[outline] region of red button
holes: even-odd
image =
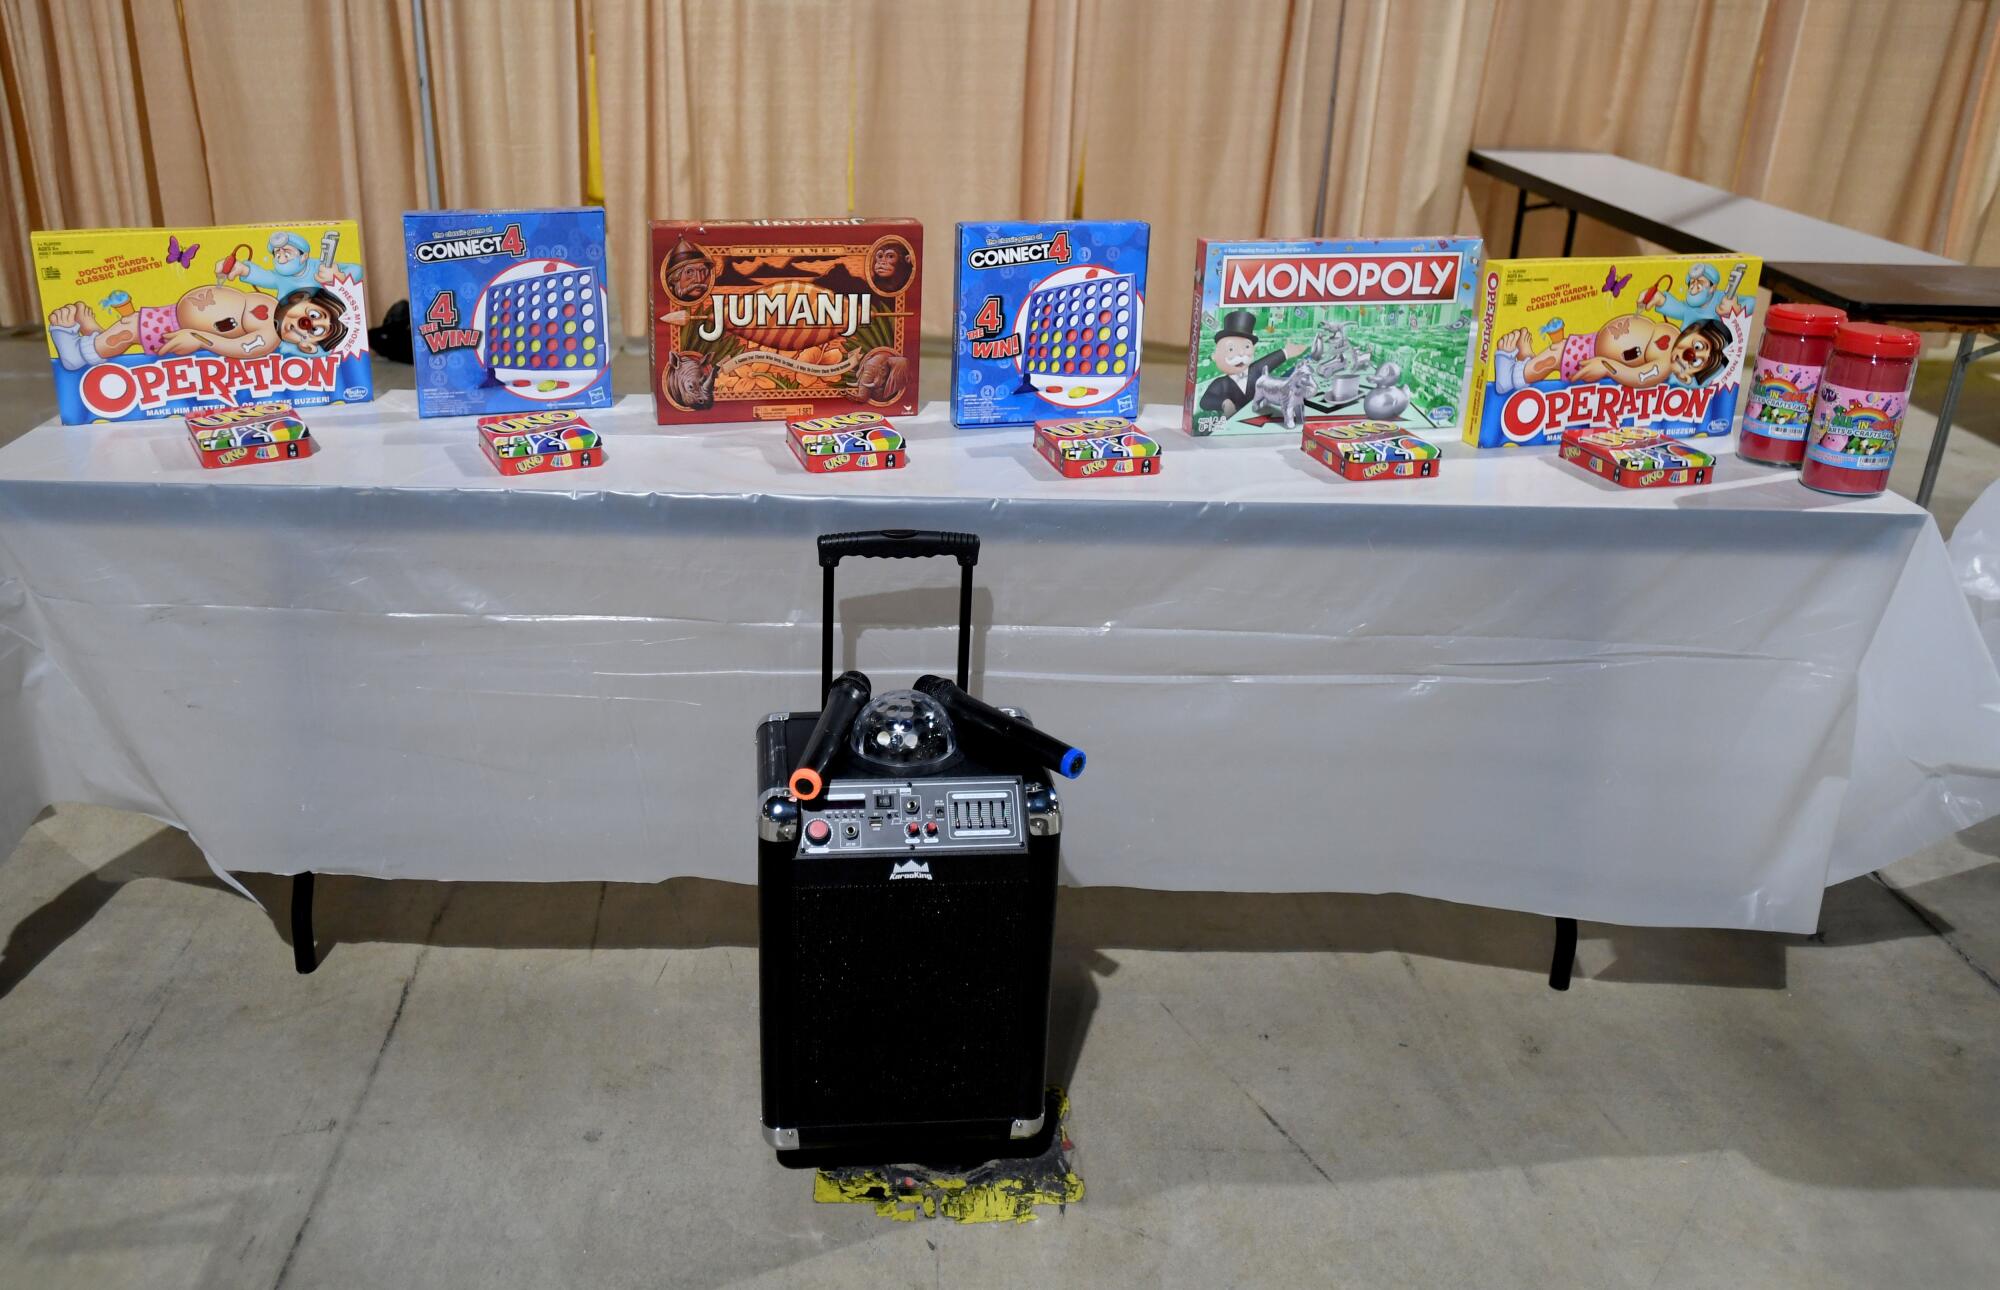
[[[807,841],[814,845],[823,845],[830,839],[831,829],[827,822],[821,819],[814,819],[807,824],[805,831]]]
[[[917,823],[913,821],[906,825],[906,829],[907,835],[913,838],[919,835],[919,827]]]
[[[933,821],[925,823],[924,830],[927,835],[935,835],[938,831],[938,825]]]

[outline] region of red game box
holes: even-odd
[[[480,417],[478,424],[482,450],[502,475],[514,476],[594,467],[606,460],[600,437],[584,418],[571,411],[554,410]]]
[[[1713,480],[1715,457],[1681,441],[1644,427],[1599,427],[1571,429],[1563,434],[1560,455],[1565,460],[1626,488],[1641,488],[1700,485]]]
[[[872,412],[851,412],[824,417],[793,421],[788,424],[788,442],[795,457],[808,472],[823,473],[901,468],[908,462],[905,438],[884,418]]]
[[[511,459],[601,447],[600,437],[585,418],[572,411],[562,410],[481,416],[477,424],[483,440],[498,456]]]
[[[651,369],[657,421],[661,424],[804,419],[852,411],[913,415],[917,406],[922,226],[911,218],[813,221],[699,222],[655,221],[651,226]]]
[[[202,467],[213,469],[304,458],[315,454],[316,443],[290,403],[273,402],[203,410],[186,416],[185,423]]]
[[[1304,426],[1301,449],[1346,479],[1362,481],[1437,477],[1441,469],[1441,452],[1436,446],[1392,423],[1372,421],[1344,422],[1308,421]]]
[[[1042,420],[1035,423],[1034,448],[1067,478],[1095,478],[1152,476],[1160,473],[1163,465],[1160,444],[1123,417],[1106,417]]]

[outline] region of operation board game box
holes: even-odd
[[[217,405],[280,399],[302,406],[370,400],[373,392],[359,232],[352,220],[190,228],[85,230],[32,233],[31,246],[61,418],[68,425],[175,417]]]
[[[188,414],[184,421],[201,465],[210,469],[250,465],[309,457],[316,452],[316,441],[290,404],[275,402],[212,409]]]
[[[1408,432],[1399,425],[1380,422],[1315,422],[1305,424],[1301,447],[1309,455],[1346,479],[1364,482],[1394,479],[1435,478],[1441,470],[1441,450],[1434,444]]]
[[[565,410],[552,410],[533,413],[481,417],[478,422],[482,451],[503,475],[522,475],[594,467],[605,461],[601,437],[580,414]]]
[[[900,469],[908,463],[905,439],[884,417],[872,412],[852,412],[790,422],[787,428],[789,446],[802,467],[812,473],[833,473],[862,470]]]
[[[1496,260],[1487,264],[1482,287],[1480,340],[1472,394],[1463,430],[1465,442],[1481,447],[1558,443],[1569,429],[1615,426],[1649,430],[1672,437],[1728,434],[1736,412],[1761,261],[1753,257],[1657,256],[1651,257]]]
[[[916,412],[922,247],[921,225],[910,218],[689,223],[657,220],[651,226],[651,368],[656,415],[659,424],[807,419],[853,411],[908,415]]]
[[[1149,228],[1139,221],[966,222],[957,225],[952,353],[952,414],[955,425],[1020,424],[1072,412],[1133,417],[1139,409],[1139,374]]]
[[[1299,431],[1307,419],[1352,418],[1395,423],[1419,434],[1458,424],[1465,403],[1474,341],[1482,242],[1476,238],[1227,242],[1199,239],[1184,428],[1198,436]]]
[[[1639,427],[1616,428],[1569,429],[1562,437],[1561,458],[1626,488],[1699,485],[1712,481],[1715,457],[1665,434]]]
[[[1037,421],[1034,436],[1035,449],[1066,478],[1140,477],[1160,474],[1163,465],[1160,444],[1123,417],[1107,416],[1088,418]]]
[[[418,409],[423,416],[492,414],[539,408],[607,408],[613,401],[609,369],[614,345],[608,333],[604,211],[598,207],[407,212],[404,221]]]

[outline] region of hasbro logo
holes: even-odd
[[[1430,410],[1428,416],[1434,426],[1446,426],[1456,423],[1458,415],[1455,407],[1448,404],[1442,404]]]

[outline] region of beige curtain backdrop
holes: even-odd
[[[610,219],[617,302],[628,336],[644,335],[648,219],[910,214],[927,225],[925,331],[945,332],[955,220],[1070,215],[1147,218],[1154,226],[1148,338],[1174,342],[1185,336],[1195,237],[1483,233],[1504,252],[1515,195],[1464,170],[1468,145],[1599,148],[1958,258],[2000,264],[2000,0],[1095,0],[426,0],[429,102],[436,119],[441,197],[447,205],[565,204],[602,194]],[[399,213],[425,200],[411,0],[0,0],[0,154],[0,324],[37,321],[26,234],[34,228],[358,215],[370,244],[370,294],[378,311],[403,292]],[[1577,251],[1627,252],[1633,240],[1584,220]],[[1530,218],[1523,252],[1558,251],[1561,217]]]
[[[7,97],[5,203],[0,208],[0,324],[30,323],[39,317],[26,236],[32,229],[230,222],[352,216],[361,220],[369,254],[368,292],[377,312],[404,293],[399,214],[418,202],[422,186],[414,56],[408,6],[377,0],[0,0],[0,79]]]
[[[1674,4],[1604,5],[1588,0],[1497,0],[1471,141],[1476,145],[1600,149],[1952,257],[1993,263],[2000,253],[1994,194],[2000,177],[2000,5],[1988,0],[1684,0]],[[1513,217],[1514,190],[1474,175],[1468,182],[1477,224],[1504,252]],[[1585,220],[1578,225],[1577,253],[1618,253],[1634,248],[1634,239]],[[1528,220],[1522,254],[1559,254],[1563,219],[1547,214]],[[1550,75],[1556,67],[1597,70],[1583,75]]]

